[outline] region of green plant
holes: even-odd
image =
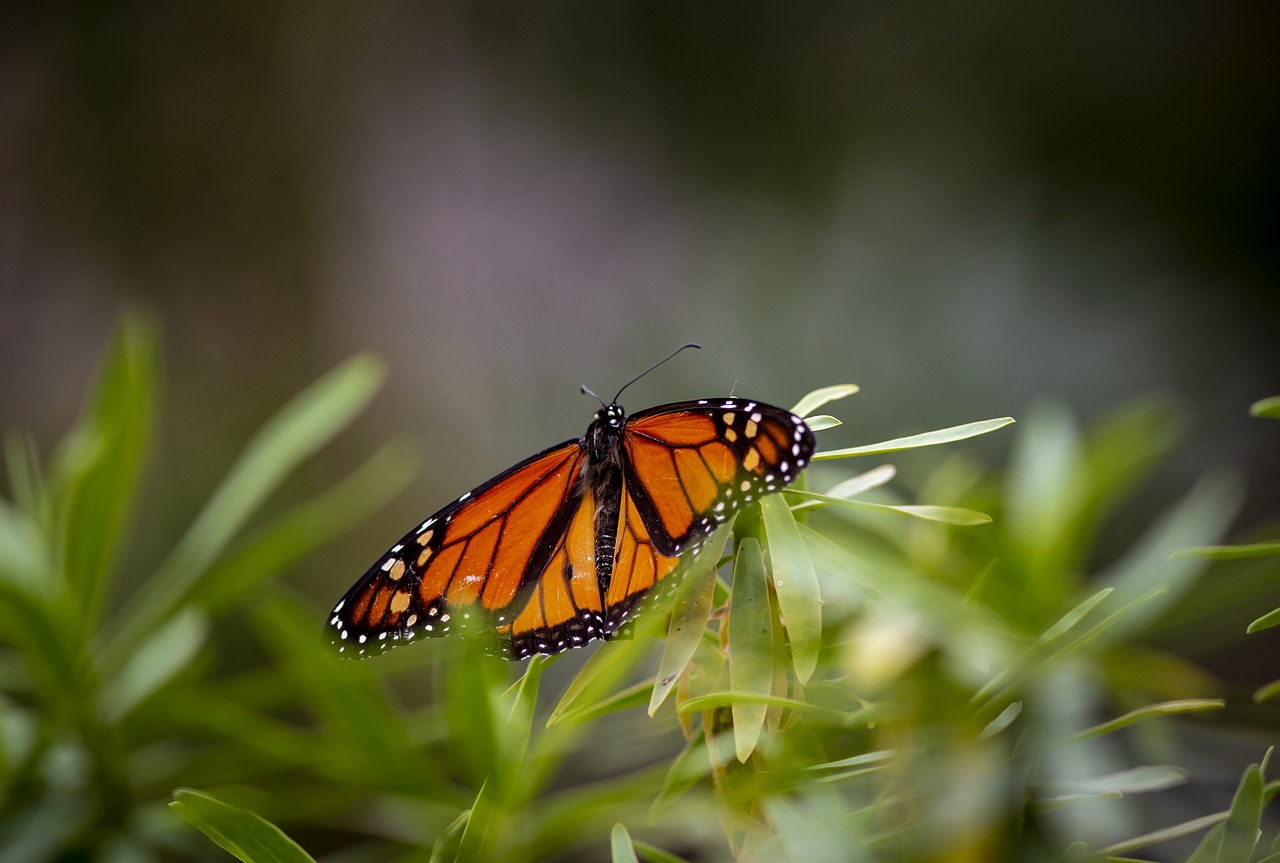
[[[1134,801],[1162,796],[1189,781],[1176,731],[1190,724],[1212,733],[1211,715],[1224,705],[1217,681],[1175,650],[1156,648],[1149,635],[1214,625],[1212,595],[1233,606],[1260,601],[1266,578],[1230,585],[1196,581],[1212,561],[1171,551],[1216,543],[1231,520],[1239,493],[1228,479],[1209,476],[1118,553],[1098,553],[1109,526],[1176,442],[1177,415],[1164,402],[1140,402],[1082,433],[1064,408],[1045,404],[1019,425],[1010,469],[1000,476],[955,452],[919,483],[919,505],[892,488],[896,468],[883,463],[849,475],[845,461],[957,442],[1008,424],[1000,419],[819,455],[804,487],[764,499],[685,562],[675,597],[639,618],[636,637],[521,665],[486,657],[469,641],[452,637],[355,664],[327,657],[318,643],[325,597],[302,597],[276,577],[393,493],[409,470],[403,450],[392,445],[331,491],[247,530],[252,514],[284,475],[355,416],[377,384],[377,364],[357,357],[287,405],[254,441],[157,574],[117,589],[150,436],[158,373],[154,327],[130,318],[115,338],[90,407],[44,471],[23,437],[10,437],[6,458],[14,503],[0,506],[0,641],[19,650],[0,653],[0,763],[5,789],[0,860],[226,858],[161,805],[175,787],[172,810],[243,861],[304,861],[340,849],[342,859],[452,860],[691,859],[875,861],[1121,859],[1150,847],[1188,863],[1275,860],[1274,830],[1265,821],[1268,755],[1245,770],[1230,806],[1197,819],[1154,819]],[[796,406],[805,415],[857,389],[821,389]],[[810,416],[815,429],[840,421]]]
[[[261,745],[247,720],[211,745],[227,747],[223,771],[202,770],[192,748],[208,744],[219,712],[238,709],[222,689],[233,681],[215,679],[209,654],[214,633],[263,582],[298,562],[397,491],[413,462],[402,446],[389,446],[331,490],[255,525],[252,515],[297,465],[328,442],[359,413],[378,386],[383,372],[375,359],[357,356],[290,401],[256,436],[170,553],[148,578],[126,577],[129,541],[153,441],[160,376],[157,328],[143,316],[125,318],[112,340],[84,414],[42,469],[28,437],[10,434],[5,453],[13,501],[0,503],[0,639],[9,649],[0,654],[0,761],[4,788],[0,841],[8,860],[38,860],[90,854],[147,855],[174,842],[187,844],[157,812],[182,775],[251,778],[254,750]],[[191,715],[192,701],[205,702],[200,715]]]

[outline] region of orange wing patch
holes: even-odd
[[[602,635],[602,606],[596,557],[595,517],[596,501],[591,492],[586,491],[576,509],[568,527],[541,574],[524,608],[512,622],[498,630],[504,653],[518,660],[534,653],[555,653],[578,646]]]
[[[656,549],[630,492],[624,488],[618,526],[615,561],[611,579],[605,597],[605,629],[609,634],[622,627],[645,596],[674,570],[679,561],[677,557],[662,554]]]

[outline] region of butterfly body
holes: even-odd
[[[517,660],[536,653],[552,654],[619,633],[642,600],[673,571],[680,555],[691,552],[738,508],[791,482],[807,464],[815,446],[812,432],[790,412],[754,401],[730,397],[663,405],[629,416],[616,402],[602,407],[583,436],[537,453],[448,505],[409,532],[373,565],[335,607],[329,619],[330,641],[342,656],[365,656],[418,637],[442,635],[460,629],[493,633],[495,652]]]

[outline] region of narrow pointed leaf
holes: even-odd
[[[225,803],[209,795],[190,789],[178,789],[169,805],[172,810],[198,829],[221,847],[245,863],[314,863],[314,859],[277,827],[254,813]]]
[[[204,642],[208,632],[208,622],[204,615],[194,608],[187,608],[170,619],[137,649],[116,679],[112,681],[104,694],[106,712],[114,719],[119,720],[158,689],[167,683],[193,660]]]
[[[624,825],[617,823],[611,830],[611,856],[613,863],[639,863],[630,836]]]
[[[382,382],[384,371],[380,361],[364,354],[347,361],[301,392],[274,415],[254,438],[178,544],[147,585],[110,646],[116,661],[177,604],[203,575],[248,518],[296,466],[327,443],[362,411]]]
[[[883,465],[838,483],[826,492],[826,496],[832,498],[851,499],[886,484],[894,478],[897,469],[891,465]],[[825,506],[821,500],[805,500],[792,506],[793,512]]]
[[[763,558],[758,542],[751,537],[742,541],[735,564],[728,624],[728,653],[730,685],[734,693],[770,694],[773,675],[772,624]],[[761,733],[768,708],[766,704],[743,703],[732,705],[735,749],[739,761],[745,762],[753,751]]]
[[[1252,404],[1250,408],[1250,415],[1256,417],[1280,419],[1280,396],[1274,396],[1259,400]]]
[[[1218,863],[1247,863],[1251,858],[1259,838],[1263,799],[1264,782],[1260,767],[1255,764],[1245,769],[1233,800],[1228,819],[1224,826],[1220,849],[1217,857]]]
[[[841,426],[842,422],[838,418],[827,415],[818,415],[805,418],[805,423],[811,431],[820,431]]]
[[[648,863],[689,863],[685,859],[645,842],[633,838],[632,843]]]
[[[1114,592],[1114,588],[1108,587],[1098,591],[1070,610],[1039,636],[1038,640],[1042,643],[1050,641],[1071,629],[1100,603]]]
[[[1105,735],[1140,721],[1152,718],[1221,709],[1225,707],[1225,701],[1221,699],[1185,699],[1144,706],[1114,719],[1076,733],[1067,739],[1072,741],[1088,739]]]
[[[773,582],[783,624],[789,640],[793,664],[798,682],[806,684],[816,668],[821,642],[821,610],[822,602],[817,575],[791,511],[779,495],[762,498],[760,504],[768,543]]]
[[[1277,696],[1280,692],[1280,680],[1276,680],[1259,688],[1253,695],[1253,699],[1255,703],[1261,703]]]
[[[1205,563],[1194,558],[1169,558],[1171,550],[1214,540],[1224,532],[1238,508],[1241,499],[1239,484],[1225,477],[1211,475],[1200,482],[1161,517],[1121,559],[1098,579],[1101,584],[1116,587],[1115,601],[1124,603],[1161,588],[1162,596],[1120,621],[1109,637],[1114,638],[1137,631],[1151,622],[1192,588]]]
[[[798,489],[788,488],[783,491],[787,495],[838,507],[863,511],[903,515],[924,520],[960,526],[972,526],[990,523],[992,517],[983,513],[962,508],[932,505],[891,505],[839,498]]]
[[[802,398],[792,409],[792,413],[804,418],[823,405],[836,400],[842,399],[857,393],[860,388],[853,384],[842,384],[824,387],[813,391]]]
[[[1280,542],[1264,542],[1255,544],[1237,545],[1222,545],[1194,547],[1179,549],[1172,553],[1171,557],[1202,557],[1215,560],[1232,560],[1262,557],[1280,556]]]
[[[1102,849],[1097,854],[1107,856],[1115,856],[1199,832],[1208,828],[1219,826],[1227,819],[1229,812],[1223,811],[1184,822],[1113,844]],[[1213,834],[1212,830],[1210,836],[1206,836],[1206,842]]]
[[[405,444],[392,443],[380,449],[354,472],[318,496],[286,511],[247,536],[219,560],[191,593],[192,599],[214,615],[242,600],[264,580],[279,577],[299,562],[342,535],[401,491],[415,473],[418,460]]]
[[[703,636],[712,610],[717,566],[730,533],[731,522],[718,529],[709,539],[690,566],[678,588],[665,643],[648,708],[649,716],[653,715],[673,689],[687,666]]]
[[[580,713],[596,701],[609,698],[647,654],[646,637],[662,622],[662,614],[646,613],[633,618],[636,633],[632,638],[607,641],[589,658],[569,685],[547,721],[548,729],[563,721],[569,714]]]
[[[80,628],[91,627],[115,572],[134,515],[136,496],[152,438],[159,376],[159,335],[155,323],[142,317],[126,317],[114,334],[87,410],[73,434],[93,442],[90,458],[76,467],[58,471],[65,479],[59,498],[60,557],[75,603]]]
[[[458,815],[437,838],[433,844],[431,853],[428,863],[445,863],[456,860],[461,838],[470,818],[472,810],[468,809]]]
[[[989,433],[1015,422],[1009,417],[980,421],[863,446],[819,452],[813,456],[813,460],[824,460],[893,452],[903,450],[950,443]]]

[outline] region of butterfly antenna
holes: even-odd
[[[607,407],[606,403],[595,393],[584,385],[580,387],[581,393],[590,395],[598,400],[604,409]]]
[[[674,357],[684,350],[690,348],[700,349],[701,345],[697,343],[685,343],[665,357],[652,365],[622,386],[613,399],[613,403],[616,404],[619,397],[625,389],[649,373]]]

